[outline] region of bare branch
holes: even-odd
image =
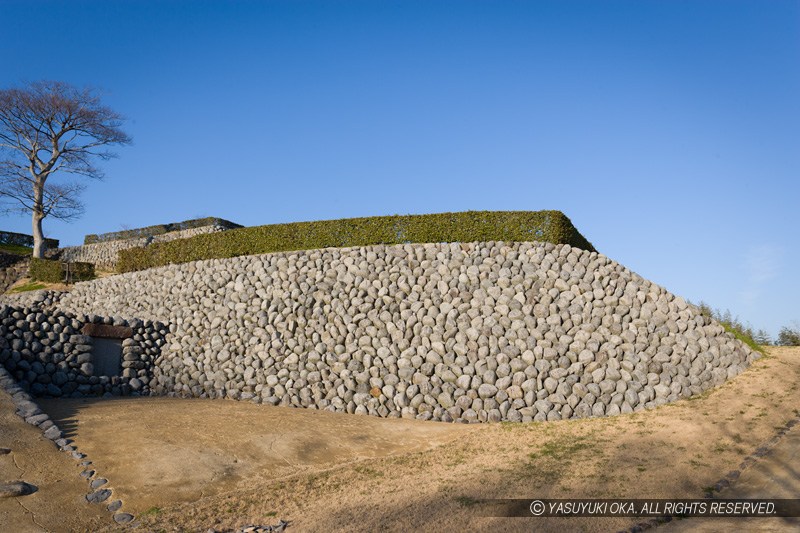
[[[83,204],[78,200],[78,196],[85,189],[85,185],[75,182],[71,183],[57,185],[53,184],[45,189],[43,198],[44,214],[60,220],[71,220],[77,218],[83,214],[84,210]]]
[[[50,217],[68,220],[80,215],[84,208],[77,198],[84,186],[78,183],[48,184],[48,179],[55,174],[70,174],[97,179],[103,179],[103,172],[93,162],[97,160],[107,160],[116,156],[104,148],[129,144],[132,139],[121,129],[124,117],[102,104],[98,95],[90,88],[79,89],[63,82],[41,81],[24,87],[0,90],[0,200],[6,212],[15,210],[32,212],[34,225],[34,255],[41,249],[36,243],[42,240],[40,225],[43,218]]]

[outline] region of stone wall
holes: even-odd
[[[30,263],[30,258],[26,256],[20,256],[12,254],[8,254],[0,252],[0,294],[4,293],[16,282],[27,274]]]
[[[216,226],[226,229],[233,229],[242,228],[243,226],[224,219],[213,217],[203,217],[205,218],[192,219],[174,223],[160,224],[132,229],[123,230],[101,234],[89,234],[85,236],[83,244],[93,244],[93,243],[151,237],[194,228]]]
[[[34,239],[32,235],[18,233],[5,231],[0,231],[0,243],[22,246],[32,248],[34,244]],[[45,246],[50,249],[59,247],[59,240],[55,239],[45,238]]]
[[[456,244],[416,244],[280,253],[174,265],[75,284],[71,292],[27,297],[74,314],[90,313],[158,321],[171,326],[162,349],[153,361],[150,393],[205,397],[229,397],[267,403],[394,417],[398,416],[450,421],[551,420],[632,412],[692,396],[736,376],[758,356],[693,306],[602,255],[563,245],[491,242]]]
[[[156,236],[104,242],[64,248],[60,249],[60,260],[70,262],[84,262],[93,263],[98,268],[105,270],[114,270],[116,267],[118,251],[136,247],[145,247],[152,243],[163,242],[192,237],[203,234],[225,231],[226,227],[215,225],[202,227],[172,232]]]
[[[32,307],[19,307],[0,304],[0,365],[5,367],[21,388],[35,396],[67,396],[148,394],[152,377],[153,363],[165,342],[167,328],[162,324],[148,321],[105,318],[93,315],[77,315],[36,305]],[[119,326],[130,329],[128,337],[121,341],[122,347],[121,375],[116,376],[95,376],[92,352],[93,336],[84,334],[87,324]]]

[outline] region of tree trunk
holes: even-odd
[[[43,254],[46,248],[42,227],[42,221],[44,217],[43,208],[43,198],[44,180],[37,180],[34,186],[34,203],[32,217],[32,232],[34,243],[32,256],[35,258],[43,258]]]
[[[46,248],[42,228],[42,216],[38,216],[34,212],[33,219],[33,236],[34,240],[33,257],[41,259]]]

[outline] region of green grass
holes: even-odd
[[[741,322],[738,318],[734,316],[727,310],[723,312],[717,309],[713,309],[706,303],[701,301],[698,305],[701,313],[705,316],[714,319],[724,328],[726,332],[731,333],[735,338],[748,346],[753,350],[763,355],[767,355],[763,347],[756,342],[754,338],[755,334],[752,327]]]
[[[747,331],[739,328],[734,324],[721,321],[720,323],[726,331],[734,335],[735,338],[749,346],[753,350],[763,355],[767,355],[765,351],[752,337]]]
[[[163,510],[159,507],[152,507],[142,513],[141,512],[141,516],[155,516],[161,513],[162,511]]]
[[[370,477],[374,478],[379,477],[383,477],[384,473],[366,466],[357,466],[353,469],[360,474]]]
[[[46,288],[45,285],[34,281],[29,282],[24,284],[14,288],[9,292],[18,293],[30,291],[38,290]]]
[[[24,246],[11,244],[0,244],[0,252],[3,252],[18,255],[28,255],[32,254],[32,248]]]
[[[730,448],[730,444],[729,444],[725,442],[718,442],[713,449],[716,453],[722,453],[728,451]]]
[[[455,499],[458,504],[462,507],[470,507],[476,505],[480,501],[476,499],[468,496],[459,496],[455,498]]]
[[[685,400],[688,401],[693,401],[702,400],[707,398],[716,391],[712,388],[706,390],[699,394],[690,397]],[[709,414],[707,412],[703,412],[704,416]]]
[[[577,437],[571,442],[566,438],[550,441],[541,446],[537,452],[533,452],[529,454],[529,458],[533,460],[540,458],[552,458],[558,460],[569,457],[577,452],[588,449],[594,444],[586,437]]]
[[[589,436],[582,436],[574,437],[567,435],[562,435],[544,443],[533,452],[529,453],[527,460],[523,463],[523,467],[518,474],[524,477],[535,471],[537,477],[546,483],[553,483],[567,470],[571,467],[573,461],[580,461],[583,453],[593,449],[598,442]]]

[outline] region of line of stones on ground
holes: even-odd
[[[38,427],[46,438],[53,442],[56,447],[62,452],[69,453],[72,458],[80,462],[77,465],[85,469],[79,474],[89,482],[90,491],[85,498],[88,503],[100,503],[106,501],[112,494],[112,490],[107,488],[99,488],[108,483],[108,479],[96,477],[96,472],[87,468],[92,464],[86,455],[76,450],[71,441],[63,436],[61,431],[33,400],[31,396],[17,385],[8,371],[0,366],[0,386],[10,395],[15,406],[15,414],[30,424]],[[107,507],[116,523],[124,524],[132,522],[135,518],[131,513],[118,512],[122,505],[121,500],[115,500]],[[19,495],[26,493],[23,486]]]
[[[776,434],[763,444],[759,446],[741,462],[738,468],[729,472],[713,485],[705,490],[704,498],[709,499],[714,497],[715,493],[719,493],[733,486],[741,475],[743,471],[756,464],[759,458],[766,456],[777,445],[787,432],[800,422],[800,415],[798,415],[788,421],[781,428],[776,431]],[[683,519],[689,519],[693,517],[682,518],[671,515],[663,515],[635,524],[629,528],[621,531],[618,533],[641,533],[642,531],[658,527],[660,525],[671,522],[674,518]]]

